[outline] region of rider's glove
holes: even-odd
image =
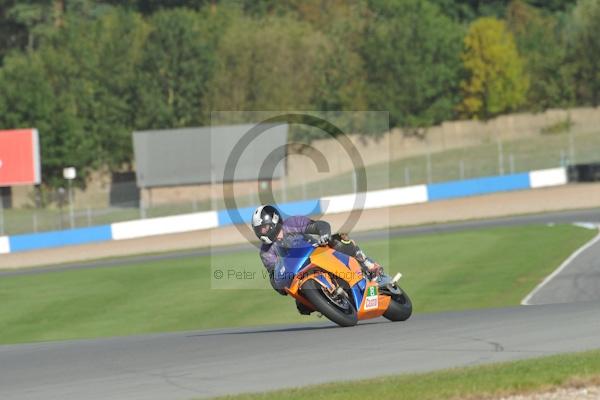
[[[366,258],[363,263],[367,268],[372,275],[372,276],[376,276],[380,275],[383,271],[381,265],[374,261],[368,258]]]
[[[323,234],[325,235],[320,235],[317,241],[317,243],[319,246],[323,246],[328,244],[330,240],[330,234]]]

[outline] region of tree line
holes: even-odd
[[[81,185],[90,171],[105,167],[115,172],[132,167],[131,131],[209,125],[211,110],[389,110],[391,125],[419,129],[447,120],[470,118],[487,119],[502,113],[584,105],[598,106],[600,99],[600,0],[356,0],[265,0],[261,1],[221,0],[96,0],[0,0],[0,128],[35,127],[40,131],[44,183],[50,186],[62,184],[62,167],[72,164],[82,172]]]

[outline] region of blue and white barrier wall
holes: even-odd
[[[428,192],[427,185],[414,186],[374,191],[362,193],[323,197],[320,201],[320,207],[322,213],[329,214],[352,211],[357,205],[363,204],[363,209],[383,208],[387,207],[403,205],[423,203],[428,201]]]
[[[9,239],[7,236],[0,236],[0,254],[5,254],[10,252]]]
[[[217,216],[217,212],[211,211],[166,217],[155,218],[115,223],[110,226],[112,234],[111,240],[118,240],[138,238],[142,237],[166,234],[179,233],[214,228],[219,226]]]
[[[538,188],[552,186],[556,186],[563,185],[568,183],[567,170],[563,167],[559,168],[549,169],[543,170],[533,171],[529,173],[530,180],[530,184],[531,188]]]
[[[446,182],[383,190],[364,193],[324,197],[320,201],[321,211],[326,214],[331,214],[353,210],[355,204],[364,203],[363,209],[379,208],[421,203],[433,201],[487,194],[492,193],[563,185],[567,183],[567,173],[565,168],[556,168],[525,173],[479,178],[457,181]],[[365,196],[357,201],[357,196]]]
[[[67,230],[45,232],[10,236],[8,239],[10,252],[15,252],[72,245],[82,244],[112,240],[111,225],[103,225],[84,228],[79,228]]]
[[[334,214],[354,210],[355,204],[362,205],[362,209],[371,209],[423,203],[433,201],[501,192],[564,185],[568,182],[566,168],[555,168],[524,173],[480,178],[366,192],[366,193],[331,196],[318,199],[286,203],[278,206],[284,215]],[[225,210],[204,212],[174,216],[122,222],[107,225],[58,231],[9,236],[0,236],[0,254],[114,240],[121,240],[215,228],[235,224],[249,223],[254,207],[249,207],[231,211]]]

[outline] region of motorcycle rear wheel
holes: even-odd
[[[344,309],[331,300],[324,292],[323,287],[312,279],[310,279],[303,284],[301,290],[305,297],[312,303],[316,310],[335,323],[343,327],[347,327],[356,325],[358,321],[357,312],[347,299],[347,308]]]

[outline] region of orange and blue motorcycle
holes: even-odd
[[[392,321],[405,321],[412,315],[412,303],[408,295],[398,284],[401,274],[397,274],[392,278],[386,275],[371,278],[364,273],[356,259],[331,248],[317,245],[315,238],[310,235],[290,235],[282,241],[275,244],[280,259],[274,270],[273,280],[276,287],[285,291],[309,309],[320,313],[338,325],[346,327],[356,325],[358,321],[383,316]]]

